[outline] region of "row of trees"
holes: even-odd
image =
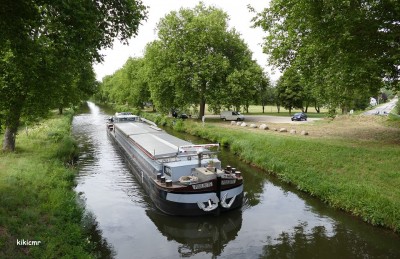
[[[270,56],[269,63],[284,71],[281,85],[290,84],[294,89],[297,82],[314,101],[328,106],[332,111],[340,107],[345,111],[370,96],[375,96],[381,88],[385,87],[399,90],[400,68],[400,2],[389,0],[378,1],[373,0],[336,1],[282,0],[271,0],[269,7],[258,13],[254,19],[254,25],[262,28],[267,34],[264,44],[264,52]],[[296,101],[299,97],[293,96],[293,108],[299,105]]]
[[[293,1],[273,0],[268,8],[254,17],[254,25],[262,28],[268,33],[264,45],[264,52],[269,55],[271,64],[281,69],[283,73],[275,88],[271,88],[270,80],[255,61],[251,59],[251,52],[235,30],[227,27],[228,15],[221,10],[214,7],[207,7],[201,3],[193,9],[182,9],[167,15],[157,24],[158,40],[148,44],[143,58],[136,58],[128,60],[124,67],[111,76],[104,78],[98,97],[104,100],[122,103],[129,103],[140,108],[144,102],[153,102],[160,112],[168,112],[172,109],[185,110],[191,106],[200,107],[199,115],[203,116],[206,102],[212,111],[217,112],[222,108],[246,108],[250,103],[267,104],[276,104],[289,110],[300,109],[307,111],[309,107],[313,107],[319,112],[321,106],[329,107],[333,114],[338,108],[345,112],[351,109],[364,109],[368,104],[369,97],[374,96],[383,88],[399,89],[399,58],[398,54],[400,38],[399,3],[392,1],[368,1],[364,0],[335,2],[299,0]]]
[[[228,15],[220,9],[213,7],[206,7],[202,2],[193,9],[181,9],[177,12],[173,11],[160,20],[157,26],[158,39],[148,44],[143,58],[130,58],[123,67],[112,75],[104,78],[100,88],[100,92],[95,96],[99,99],[122,103],[127,103],[139,107],[146,102],[151,102],[156,106],[158,111],[167,113],[172,109],[185,110],[192,106],[199,107],[199,117],[204,115],[206,102],[211,110],[218,111],[224,107],[233,107],[238,110],[242,106],[248,106],[255,99],[263,96],[270,84],[269,79],[258,64],[252,58],[252,54],[235,29],[228,29]]]
[[[3,150],[8,151],[14,151],[17,131],[21,119],[31,120],[44,115],[51,109],[57,108],[62,112],[63,108],[87,98],[95,92],[96,88],[95,76],[92,67],[92,63],[102,61],[102,57],[99,53],[100,49],[106,47],[111,47],[115,37],[124,42],[136,33],[139,24],[146,16],[146,10],[140,1],[88,0],[79,1],[45,0],[36,1],[30,0],[4,0],[0,6],[0,114],[2,123],[5,127]]]

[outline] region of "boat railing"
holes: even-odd
[[[189,151],[189,152],[173,154],[174,155],[156,156],[155,156],[153,160],[159,163],[175,162],[179,161],[183,158],[186,158],[187,160],[198,159],[198,153],[194,151]],[[212,158],[212,155],[217,153],[217,151],[204,150],[203,152],[202,150],[202,159]]]
[[[220,144],[218,143],[214,143],[212,144],[199,144],[187,145],[179,146],[178,149],[178,154],[180,153],[192,151],[193,152],[202,152],[204,153],[213,152],[208,150],[208,149],[214,147],[218,147],[218,151],[219,150]]]
[[[154,127],[158,128],[156,123],[153,122],[142,117],[140,119],[141,121],[146,123]]]

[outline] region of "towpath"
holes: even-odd
[[[378,106],[371,110],[364,112],[364,115],[386,115],[390,113],[394,108],[395,107],[398,100],[398,98],[393,98],[392,100],[388,102]]]

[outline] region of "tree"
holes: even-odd
[[[87,69],[94,61],[100,62],[102,58],[99,50],[104,47],[111,47],[114,39],[117,38],[125,43],[128,38],[136,34],[140,21],[146,17],[145,8],[140,1],[88,0],[79,1],[45,0],[36,1],[28,0],[4,0],[0,6],[0,73],[0,109],[6,118],[4,123],[6,128],[3,145],[3,150],[12,152],[15,148],[15,139],[21,116],[28,115],[32,117],[44,114],[58,102],[63,103],[61,95],[75,87],[84,89],[88,84],[77,83],[82,80],[86,82],[90,73]]]
[[[125,74],[127,83],[129,90],[128,89],[129,95],[129,100],[133,105],[135,107],[141,109],[144,107],[143,104],[150,101],[150,93],[148,83],[148,74],[147,67],[143,58],[129,58],[123,68],[127,70]]]
[[[62,114],[64,108],[72,106],[79,104],[82,100],[86,100],[96,92],[98,87],[98,83],[96,80],[92,65],[89,63],[82,63],[78,68],[75,74],[70,74],[68,79],[67,77],[64,82],[59,84],[57,91],[57,95],[54,99],[54,107],[59,109],[59,114]],[[74,69],[69,70],[74,72]]]
[[[348,96],[375,95],[384,84],[398,89],[400,76],[400,58],[398,54],[400,29],[400,3],[396,1],[372,1],[368,0],[352,1],[336,1],[280,0],[272,0],[269,7],[265,9],[254,18],[255,26],[259,26],[268,32],[264,46],[264,52],[270,55],[270,63],[284,70],[290,67],[295,68],[301,73],[307,87],[312,90],[314,96],[318,96],[318,101],[325,103],[333,109],[339,107],[347,109],[349,103]]]
[[[277,98],[279,102],[284,108],[289,110],[289,115],[292,109],[303,109],[303,105],[304,97],[303,88],[300,82],[300,77],[297,70],[288,68],[284,73],[279,80],[276,87],[277,93]]]
[[[223,97],[221,104],[222,104],[226,107],[234,106],[236,110],[240,110],[240,106],[244,106],[247,112],[250,103],[255,101],[266,79],[261,67],[257,64],[255,60],[253,60],[246,66],[247,68],[239,70],[235,70],[227,76],[227,82],[226,87],[220,90]]]
[[[100,85],[99,91],[95,96],[102,101],[110,101],[122,104],[132,105],[137,108],[142,109],[144,102],[149,102],[150,98],[150,94],[148,85],[147,68],[143,58],[129,58],[121,69],[117,70],[113,75],[105,77]]]
[[[204,115],[206,102],[212,107],[220,107],[223,97],[222,90],[227,84],[227,78],[232,73],[242,73],[251,63],[251,52],[235,30],[228,30],[228,15],[220,9],[213,7],[206,7],[202,2],[193,9],[181,9],[177,12],[172,12],[161,19],[157,27],[159,40],[149,44],[146,50],[145,57],[149,64],[151,78],[149,83],[152,99],[160,110],[168,111],[174,107],[185,107],[195,104],[200,105],[200,118]]]
[[[255,99],[262,107],[262,112],[265,113],[265,106],[268,104],[274,104],[275,102],[275,96],[274,91],[272,87],[270,79],[267,74],[263,73],[260,79],[261,79],[258,83],[256,87],[256,95]]]

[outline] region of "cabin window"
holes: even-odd
[[[172,171],[170,167],[166,166],[164,166],[164,174],[165,174],[171,177]]]

